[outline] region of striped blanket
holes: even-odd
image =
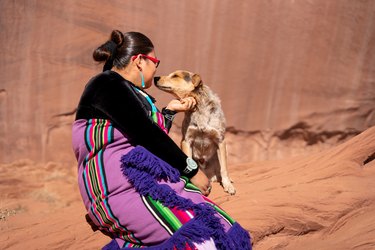
[[[115,128],[108,120],[100,119],[82,120],[75,121],[73,128],[73,140],[74,150],[79,164],[78,173],[78,182],[82,198],[91,220],[102,232],[112,237],[112,241],[102,249],[106,250],[142,248],[157,249],[196,249],[206,242],[213,241],[217,249],[251,249],[250,237],[247,231],[245,230],[219,207],[206,197],[186,178],[181,177],[178,170],[174,168],[141,146],[134,147],[124,135]]]

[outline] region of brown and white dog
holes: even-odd
[[[190,97],[194,97],[197,103],[194,111],[186,111],[182,126],[182,138],[181,147],[184,153],[198,162],[198,165],[211,181],[219,181],[223,187],[225,191],[232,195],[236,192],[231,180],[228,175],[227,162],[227,156],[226,143],[224,139],[226,123],[223,111],[221,107],[220,100],[218,96],[212,92],[208,86],[203,84],[200,75],[186,71],[178,70],[168,75],[154,78],[155,85],[161,90],[170,93],[179,99]]]

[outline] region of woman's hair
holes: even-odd
[[[132,56],[140,54],[147,54],[151,52],[154,48],[154,47],[150,39],[143,34],[138,32],[128,32],[124,34],[120,31],[116,30],[113,30],[109,40],[97,48],[93,53],[93,60],[100,62],[105,62],[104,66],[103,71],[111,69],[114,65],[117,68],[122,68],[126,67],[129,63]]]

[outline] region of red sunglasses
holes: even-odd
[[[136,60],[134,59],[138,56],[144,57],[152,61],[156,66],[156,68],[159,66],[160,62],[161,61],[156,58],[143,54],[139,54],[137,55],[132,57],[132,60]]]

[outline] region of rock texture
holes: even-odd
[[[152,0],[134,1],[62,1],[19,0],[0,2],[2,13],[0,20],[1,30],[0,47],[2,51],[0,93],[0,162],[8,163],[23,157],[44,162],[55,159],[69,163],[75,162],[70,153],[69,132],[75,106],[87,80],[101,70],[101,66],[95,64],[91,58],[92,51],[108,38],[112,28],[125,31],[136,30],[147,34],[155,43],[157,56],[162,60],[158,73],[165,74],[177,69],[185,69],[202,74],[203,79],[221,98],[230,131],[237,135],[245,135],[248,139],[246,160],[273,159],[300,153],[301,145],[319,145],[322,141],[334,144],[340,139],[352,136],[375,124],[374,108],[375,100],[375,23],[375,2],[371,0],[357,1],[346,0],[286,1],[197,1]],[[160,107],[171,97],[156,90],[150,90],[158,98]],[[284,147],[284,141],[298,141],[297,145]]]

